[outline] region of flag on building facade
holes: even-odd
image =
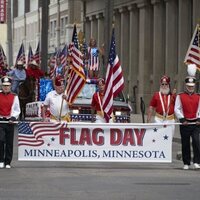
[[[115,97],[123,90],[124,86],[124,80],[122,70],[122,69],[117,53],[116,55],[115,42],[114,29],[113,27],[111,42],[109,54],[109,58],[106,75],[105,90],[102,106],[104,113],[106,121],[108,122],[111,117],[113,110],[113,98]]]
[[[34,59],[39,66],[40,64],[40,56],[41,58],[40,53],[40,42],[38,42],[37,48],[36,48],[34,56]]]
[[[18,61],[22,61],[22,62],[25,66],[26,61],[25,54],[24,46],[23,43],[22,43],[19,50],[18,54],[17,54],[15,66],[16,66]]]
[[[78,39],[76,29],[76,25],[74,25],[74,29],[72,39],[71,58],[72,56],[72,65],[70,69],[70,72],[66,90],[67,98],[68,99],[66,99],[69,104],[72,104],[78,95],[81,91],[85,83],[86,79],[84,70],[83,65],[83,55],[79,49],[78,46]]]
[[[27,65],[28,67],[33,60],[33,53],[32,48],[29,44],[29,48],[27,61]]]
[[[59,123],[37,122],[20,122],[18,125],[18,146],[26,145],[29,146],[40,146],[45,143],[44,142],[43,136],[50,136],[48,137],[58,136],[60,133],[60,128],[61,128],[66,124]]]
[[[199,36],[200,32],[200,28],[198,23],[193,34],[192,40],[191,41],[186,55],[184,61],[184,63],[189,64],[196,64],[198,69],[200,70],[200,37]]]

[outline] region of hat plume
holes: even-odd
[[[196,75],[197,67],[195,64],[189,64],[187,67],[187,71],[189,76],[193,76],[194,77]]]

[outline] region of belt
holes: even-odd
[[[161,119],[171,120],[175,119],[175,118],[174,114],[171,115],[167,115],[166,117],[162,115],[161,115],[158,113],[156,113],[156,117],[157,117]]]
[[[9,121],[11,119],[9,118],[2,117],[1,119],[0,117],[0,121]]]
[[[61,116],[61,120],[64,121],[70,122],[71,120],[69,115],[68,114],[64,116]],[[51,114],[50,119],[57,120],[58,121],[59,120],[58,117],[56,117],[52,115]]]

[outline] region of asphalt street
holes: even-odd
[[[200,171],[198,170],[191,169],[187,171],[182,170],[182,162],[176,159],[177,152],[180,152],[180,141],[178,137],[174,139],[173,146],[173,162],[168,164],[142,163],[120,163],[66,162],[24,162],[17,160],[17,137],[15,137],[15,141],[14,156],[11,169],[0,169],[0,200],[51,200],[122,200],[153,200],[157,199],[164,200],[191,200],[189,199],[199,200],[200,196]]]

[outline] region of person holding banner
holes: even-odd
[[[160,82],[160,90],[159,92],[155,92],[150,102],[147,115],[147,123],[149,123],[152,121],[152,117],[154,110],[155,112],[154,122],[159,123],[174,123],[175,121],[174,108],[176,96],[176,91],[174,88],[173,93],[171,93],[170,86],[170,77],[169,77],[165,75],[161,77]]]
[[[66,99],[66,95],[64,95],[65,86],[64,82],[66,81],[60,76],[57,76],[55,79],[54,84],[55,90],[52,91],[48,93],[45,99],[44,104],[42,111],[42,116],[44,121],[46,121],[49,119],[46,119],[45,114],[47,110],[48,106],[49,107],[50,113],[50,120],[55,122],[56,121],[70,121],[69,113],[69,109],[68,104],[65,100],[63,102],[63,99]]]
[[[7,76],[5,76],[1,78],[2,86],[2,92],[0,92],[0,168],[11,168],[11,163],[13,155],[13,149],[14,129],[14,124],[13,122],[19,117],[20,111],[20,106],[18,96],[12,93],[11,92],[11,85],[12,79]]]
[[[105,88],[105,80],[103,78],[99,78],[97,83],[98,89],[98,91],[94,93],[91,104],[92,110],[92,122],[99,123],[106,123],[106,121],[104,117],[104,112],[102,108],[102,104],[104,96]],[[112,122],[112,119],[109,121]]]
[[[92,122],[99,123],[106,123],[106,121],[104,117],[104,113],[102,107],[102,103],[104,95],[105,85],[105,80],[103,78],[99,78],[97,83],[98,89],[98,91],[94,93],[92,100],[91,106],[92,108]]]
[[[189,76],[185,78],[185,91],[182,93],[178,94],[176,99],[175,106],[175,113],[181,124],[180,127],[181,140],[182,148],[183,167],[184,170],[188,170],[191,164],[191,153],[190,142],[190,138],[192,138],[193,157],[193,161],[194,169],[200,169],[200,139],[199,141],[200,135],[200,95],[195,93],[195,84],[196,80],[195,77]]]

